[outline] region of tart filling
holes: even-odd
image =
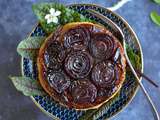
[[[107,30],[102,26],[96,24],[85,22],[77,22],[75,23],[69,23],[59,28],[47,38],[41,47],[39,53],[37,61],[39,75],[39,79],[42,86],[47,93],[62,105],[70,108],[81,109],[90,109],[99,107],[113,97],[117,93],[121,86],[125,78],[125,61],[123,49],[119,41]],[[120,50],[117,61],[114,59],[116,54],[117,50]]]
[[[75,51],[70,53],[69,53],[67,57],[66,56],[65,65],[65,69],[69,76],[75,79],[78,79],[87,77],[90,72],[93,65],[93,61],[91,55],[90,57],[89,53],[82,51]]]

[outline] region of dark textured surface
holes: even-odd
[[[29,97],[24,97],[21,93],[17,92],[13,85],[10,81],[7,76],[11,74],[12,75],[20,75],[20,57],[16,52],[16,47],[19,42],[26,37],[33,27],[36,22],[36,18],[33,13],[31,9],[31,5],[36,2],[43,1],[41,0],[14,0],[4,1],[0,0],[0,54],[1,58],[0,63],[0,82],[1,80],[0,89],[0,96],[1,94],[0,101],[1,105],[0,106],[0,120],[52,120],[39,110],[34,104]],[[126,19],[133,28],[137,34],[142,44],[144,55],[144,60],[145,64],[144,65],[145,69],[144,72],[156,81],[160,86],[160,55],[159,57],[160,49],[160,37],[159,32],[160,34],[160,29],[156,26],[150,21],[149,16],[150,11],[155,10],[160,11],[160,7],[153,3],[149,0],[145,0],[138,2],[136,0],[132,0],[117,11],[120,15]],[[147,103],[140,89],[136,96],[128,107],[122,112],[118,115],[111,119],[116,120],[146,120],[144,119],[152,120],[153,118]],[[160,103],[159,101],[160,95],[155,88],[151,86],[146,82],[144,81],[145,86],[151,95],[160,113]],[[102,5],[107,7],[111,5],[115,0],[113,2],[105,0],[88,0],[87,3],[94,3]],[[65,0],[59,0],[59,2],[67,4],[68,3],[76,3],[80,0],[71,0],[68,2]],[[81,4],[85,2],[85,0],[81,0]]]

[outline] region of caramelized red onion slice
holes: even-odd
[[[106,96],[107,97],[111,95],[111,93],[112,89],[110,89],[100,88],[98,91],[97,95],[98,97],[102,97]]]
[[[71,86],[71,89],[70,89],[72,97],[75,103],[90,103],[94,102],[97,96],[97,90],[94,84],[93,84],[88,80],[76,80],[78,81],[74,81]]]
[[[93,62],[91,57],[87,52],[83,51],[73,51],[69,54],[68,54],[67,58],[65,60],[65,69],[69,76],[71,76],[72,78],[79,79],[77,78],[82,78],[86,77],[89,73],[92,67],[92,64]]]
[[[62,60],[63,61],[65,57],[65,52],[63,48],[59,42],[57,41],[53,41],[50,43],[49,44],[44,55],[44,58],[46,66],[50,69],[57,70],[60,68]]]
[[[115,43],[114,38],[106,33],[95,33],[92,38],[90,45],[90,48],[89,46],[92,55],[96,58],[101,59],[107,59],[113,55],[115,47]]]
[[[49,84],[53,89],[54,87],[54,91],[55,90],[59,93],[61,93],[65,90],[70,86],[70,79],[64,74],[66,73],[56,71],[52,71],[48,74],[47,79]]]
[[[69,47],[77,48],[74,46],[83,46],[87,47],[90,39],[90,32],[88,28],[84,27],[83,27],[77,26],[79,27],[76,27],[72,29],[71,29],[64,34],[64,46],[67,48],[71,48]]]
[[[117,66],[112,64],[112,62],[109,61],[98,63],[96,66],[95,65],[92,71],[92,81],[99,87],[106,87],[104,88],[108,87],[112,87],[115,83],[119,76]]]
[[[117,87],[113,86],[108,88],[106,87],[107,88],[102,88],[98,89],[97,96],[100,97],[108,97],[112,95],[117,89]]]

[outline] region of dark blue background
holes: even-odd
[[[52,120],[39,110],[34,104],[29,97],[24,96],[16,90],[11,82],[8,78],[8,75],[21,75],[20,68],[20,56],[16,52],[16,47],[18,43],[28,35],[37,21],[32,11],[31,6],[33,3],[40,2],[45,2],[45,0],[0,0],[0,120]],[[137,34],[142,45],[144,56],[144,72],[156,81],[160,86],[160,27],[158,27],[150,21],[149,15],[152,10],[157,10],[160,14],[160,7],[149,0],[133,0],[125,5],[123,7],[116,11],[118,13],[127,20],[129,24],[130,24]],[[148,103],[140,89],[130,105],[115,117],[111,120],[153,120],[152,114],[148,106]],[[67,4],[72,3],[95,3],[107,7],[112,5],[117,0],[55,0],[61,3]],[[160,112],[160,91],[159,91],[145,81],[142,81],[149,92],[155,103],[159,112]],[[51,0],[49,1],[55,1]]]

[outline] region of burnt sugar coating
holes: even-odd
[[[81,109],[80,110],[97,108],[110,99],[117,93],[121,86],[125,78],[125,61],[123,49],[121,45],[117,39],[107,30],[103,27],[99,25],[91,23],[85,22],[78,22],[74,23],[70,23],[60,27],[46,39],[40,49],[37,61],[39,77],[40,82],[45,91],[52,97],[62,105],[70,108]],[[114,61],[115,54],[118,48],[120,52],[118,59]]]

